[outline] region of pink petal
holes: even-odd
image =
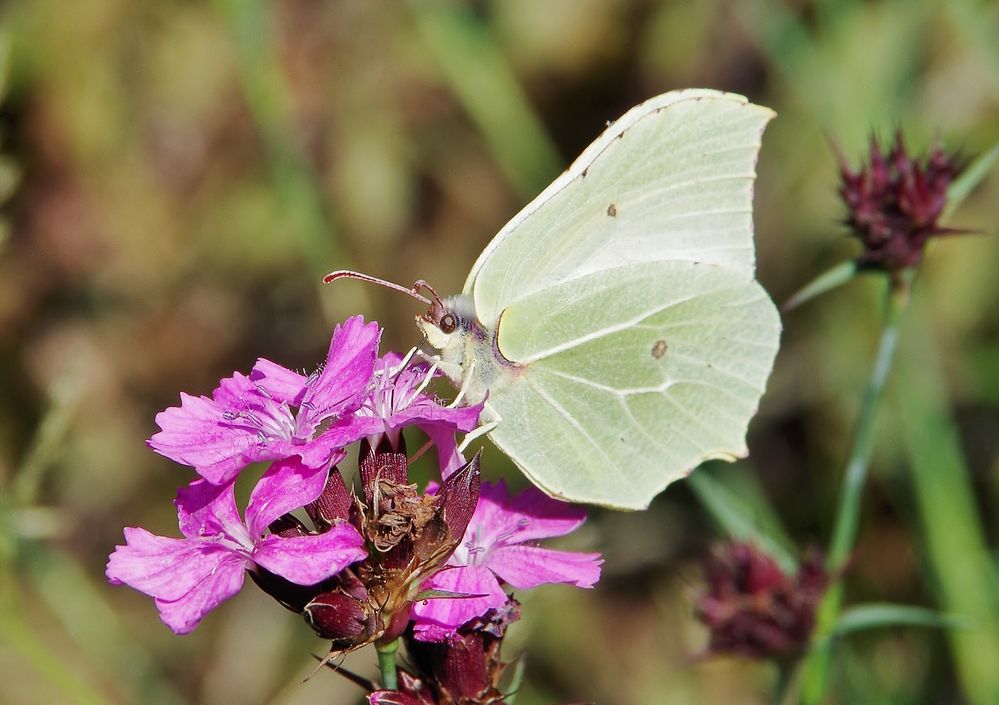
[[[223,485],[214,485],[203,479],[197,479],[187,486],[179,489],[175,500],[181,532],[188,538],[194,539],[221,534],[229,535],[232,527],[242,527],[242,519],[236,506],[234,492],[234,485],[232,481]]]
[[[241,567],[246,564],[246,558],[234,552],[224,544],[185,539],[180,539],[157,536],[141,528],[125,528],[126,545],[119,545],[109,557],[106,574],[111,584],[125,584],[150,596],[167,601],[179,600],[235,557]]]
[[[467,407],[446,408],[441,406],[427,397],[391,417],[389,423],[395,427],[415,425],[427,435],[436,447],[442,476],[445,480],[453,471],[465,464],[465,460],[457,450],[457,444],[455,440],[455,431],[466,433],[477,427],[482,405]]]
[[[307,388],[307,378],[302,375],[263,358],[259,358],[251,371],[250,379],[265,390],[270,397],[279,402],[285,402],[294,406],[298,406]]]
[[[207,575],[190,591],[179,599],[173,600],[156,599],[155,603],[163,622],[177,634],[186,634],[193,630],[205,615],[225,600],[237,593],[241,589],[244,579],[245,561],[235,554],[229,554],[227,558],[219,564],[213,572]]]
[[[325,365],[319,377],[310,385],[302,403],[313,403],[318,418],[330,412],[341,412],[349,409],[366,388],[372,376],[381,330],[376,322],[365,325],[362,316],[353,316],[335,328]]]
[[[247,429],[222,424],[225,408],[212,399],[191,396],[181,393],[181,407],[171,407],[156,415],[156,422],[162,430],[149,439],[148,444],[155,451],[177,462],[197,468],[202,475],[217,485],[235,476],[245,463],[239,458],[243,452],[258,442],[257,434]]]
[[[329,465],[313,468],[307,467],[298,457],[292,457],[275,461],[260,479],[251,494],[246,511],[246,523],[250,535],[255,540],[262,536],[269,524],[282,515],[302,507],[318,498],[324,488],[330,469]]]
[[[508,545],[567,534],[580,526],[586,519],[585,508],[549,498],[536,488],[529,487],[511,499],[504,482],[500,480],[497,484],[483,483],[481,490],[479,508],[471,523],[480,530],[478,542],[482,545],[497,543]]]
[[[365,541],[351,524],[339,524],[322,534],[289,538],[270,535],[257,544],[252,555],[253,560],[262,567],[295,583],[303,585],[313,585],[339,572],[349,565],[365,558],[367,554],[363,547]]]
[[[456,593],[485,595],[481,597],[428,599],[415,604],[413,609],[415,632],[418,639],[426,641],[439,641],[454,633],[462,624],[506,603],[507,597],[495,577],[488,568],[476,566],[445,568],[423,584],[424,589],[436,589]]]
[[[602,561],[600,554],[570,552],[527,546],[505,546],[494,549],[489,555],[488,567],[504,580],[517,589],[527,589],[548,583],[567,583],[590,589],[599,580]]]

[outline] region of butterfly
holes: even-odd
[[[776,307],[755,277],[752,207],[755,168],[763,130],[775,113],[738,95],[703,89],[667,92],[636,106],[612,123],[559,177],[500,230],[474,263],[460,295],[442,298],[429,286],[433,299],[420,296],[421,280],[408,292],[430,305],[417,322],[440,370],[454,383],[466,403],[485,402],[481,430],[539,487],[553,497],[621,509],[644,509],[656,494],[709,458],[733,459],[747,455],[745,432],[762,396],[778,348],[781,326]],[[375,278],[342,271],[329,274],[326,281],[350,275],[378,282]]]

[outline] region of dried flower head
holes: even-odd
[[[864,250],[858,260],[859,267],[896,273],[917,265],[921,259],[926,242],[932,236],[961,232],[938,225],[946,203],[948,187],[960,170],[957,160],[937,145],[925,157],[909,157],[899,131],[890,150],[883,152],[876,139],[871,138],[869,162],[858,170],[852,169],[838,153],[842,181],[839,192],[848,210],[846,223],[863,244]]]
[[[809,555],[794,575],[785,574],[771,557],[750,544],[732,543],[717,547],[705,560],[703,568],[707,585],[706,591],[696,599],[697,617],[710,628],[709,653],[730,654],[759,658],[788,659],[800,654],[806,647],[814,625],[816,608],[830,581],[818,555]]]

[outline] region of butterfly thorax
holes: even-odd
[[[483,401],[488,393],[494,395],[519,373],[520,367],[507,359],[500,353],[497,342],[498,325],[486,326],[478,319],[472,297],[460,295],[446,298],[431,308],[426,316],[417,317],[417,324],[423,332],[427,343],[436,353],[438,367],[456,386],[465,389],[465,400],[471,404]]]

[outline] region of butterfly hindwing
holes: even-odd
[[[488,402],[503,419],[490,436],[534,482],[556,497],[629,509],[644,507],[653,496],[707,458],[745,456],[744,433],[764,388],[776,351],[781,323],[766,292],[746,272],[717,265],[680,261],[636,264],[599,272],[537,292],[505,310],[499,329],[499,348],[506,356],[526,362],[517,381],[497,391]]]

